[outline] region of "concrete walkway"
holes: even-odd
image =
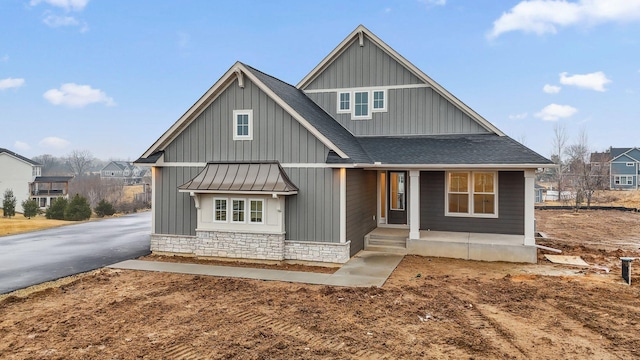
[[[120,269],[165,272],[200,275],[254,279],[325,285],[355,287],[367,287],[374,286],[381,287],[402,259],[403,255],[366,251],[361,251],[352,258],[333,274],[251,268],[192,264],[135,260],[128,260],[108,266],[109,268]]]

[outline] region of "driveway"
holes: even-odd
[[[9,292],[44,282],[106,266],[118,262],[150,254],[151,212],[143,212],[121,217],[89,222],[18,235],[0,237],[0,294]]]

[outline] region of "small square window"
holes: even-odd
[[[386,98],[384,90],[377,90],[373,91],[373,111],[386,111],[386,102],[385,98]]]
[[[233,110],[233,140],[252,140],[252,124],[253,110]]]
[[[350,92],[339,92],[338,95],[338,110],[337,108],[338,113],[347,113],[351,111]]]

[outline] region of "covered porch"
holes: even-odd
[[[409,229],[378,227],[365,236],[365,250],[380,251],[393,253],[452,258],[471,260],[519,262],[535,263],[537,259],[537,248],[533,245],[524,245],[524,235],[515,235],[467,232],[433,231],[419,230],[419,238],[411,238]]]

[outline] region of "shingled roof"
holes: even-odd
[[[4,148],[0,148],[0,154],[5,153],[12,156],[24,161],[32,165],[38,166],[42,166],[41,164],[30,159],[20,155],[14,152]]]

